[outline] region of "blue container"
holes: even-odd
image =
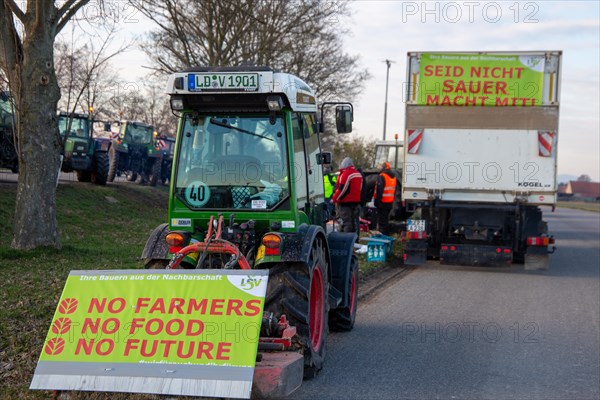
[[[369,262],[382,261],[386,261],[387,254],[386,247],[384,243],[373,242],[369,242],[367,246],[367,261]]]

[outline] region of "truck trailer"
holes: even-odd
[[[408,212],[414,214],[407,223],[405,265],[423,264],[427,258],[439,258],[441,264],[481,266],[504,266],[523,262],[526,269],[547,269],[549,264],[548,254],[554,251],[554,241],[543,218],[541,207],[554,211],[557,191],[556,176],[560,93],[561,51],[534,51],[530,52],[442,52],[436,53],[408,52],[403,178],[402,197]]]

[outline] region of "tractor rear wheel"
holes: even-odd
[[[98,152],[94,154],[93,165],[93,170],[91,174],[91,179],[92,183],[99,185],[105,185],[107,181],[109,172],[110,164],[108,153],[104,152]]]
[[[325,255],[322,241],[317,239],[313,245],[308,263],[300,263],[278,264],[270,269],[270,274],[265,302],[265,312],[271,312],[278,318],[284,313],[291,325],[296,327],[295,345],[300,349],[304,356],[304,378],[309,379],[315,377],[323,365],[325,356],[328,331],[328,314],[329,310],[328,295],[329,288],[327,259]]]
[[[115,147],[111,146],[110,151],[109,149],[110,155],[110,162],[107,179],[109,182],[113,182],[118,169],[119,159],[119,153],[116,149]]]
[[[359,274],[358,261],[356,256],[352,256],[348,284],[348,302],[346,307],[335,309],[330,312],[330,326],[332,330],[341,331],[348,331],[352,330],[354,325],[356,316],[357,300]]]

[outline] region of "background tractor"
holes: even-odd
[[[298,77],[263,67],[199,68],[171,75],[168,82],[172,110],[181,113],[173,165],[175,169],[170,187],[169,222],[155,228],[142,253],[146,268],[262,269],[270,271],[258,352],[273,357],[284,353],[287,366],[262,375],[269,367],[263,362],[256,363],[254,386],[260,395],[278,396],[287,395],[301,383],[302,371],[305,378],[314,377],[323,366],[329,329],[350,331],[354,325],[357,304],[358,262],[352,252],[356,233],[326,233],[325,224],[329,217],[324,197],[323,164],[331,163],[331,154],[320,151],[318,112],[314,91]],[[336,106],[336,120],[339,133],[351,132],[352,108],[348,103]],[[296,329],[294,337],[282,337],[288,330],[281,328],[288,325]],[[290,371],[296,366],[300,372],[298,381]]]
[[[70,172],[75,171],[79,182],[91,182],[100,185],[105,185],[107,181],[109,168],[109,157],[108,152],[111,144],[108,138],[93,137],[93,123],[98,121],[94,121],[92,116],[87,114],[72,113],[60,112],[58,122],[59,132],[63,141],[63,159],[61,169],[64,172]]]
[[[162,153],[156,142],[156,135],[154,127],[141,122],[129,121],[122,121],[120,124],[119,134],[116,140],[113,141],[110,151],[110,165],[108,179],[111,183],[117,175],[125,175],[128,181],[135,181],[140,177],[140,183],[155,186],[161,176],[162,158]]]

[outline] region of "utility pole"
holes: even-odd
[[[383,61],[385,62],[387,66],[386,81],[385,100],[384,113],[383,134],[383,140],[385,141],[386,137],[386,133],[387,113],[388,89],[389,77],[389,71],[391,64],[391,63],[396,62],[387,59]]]

